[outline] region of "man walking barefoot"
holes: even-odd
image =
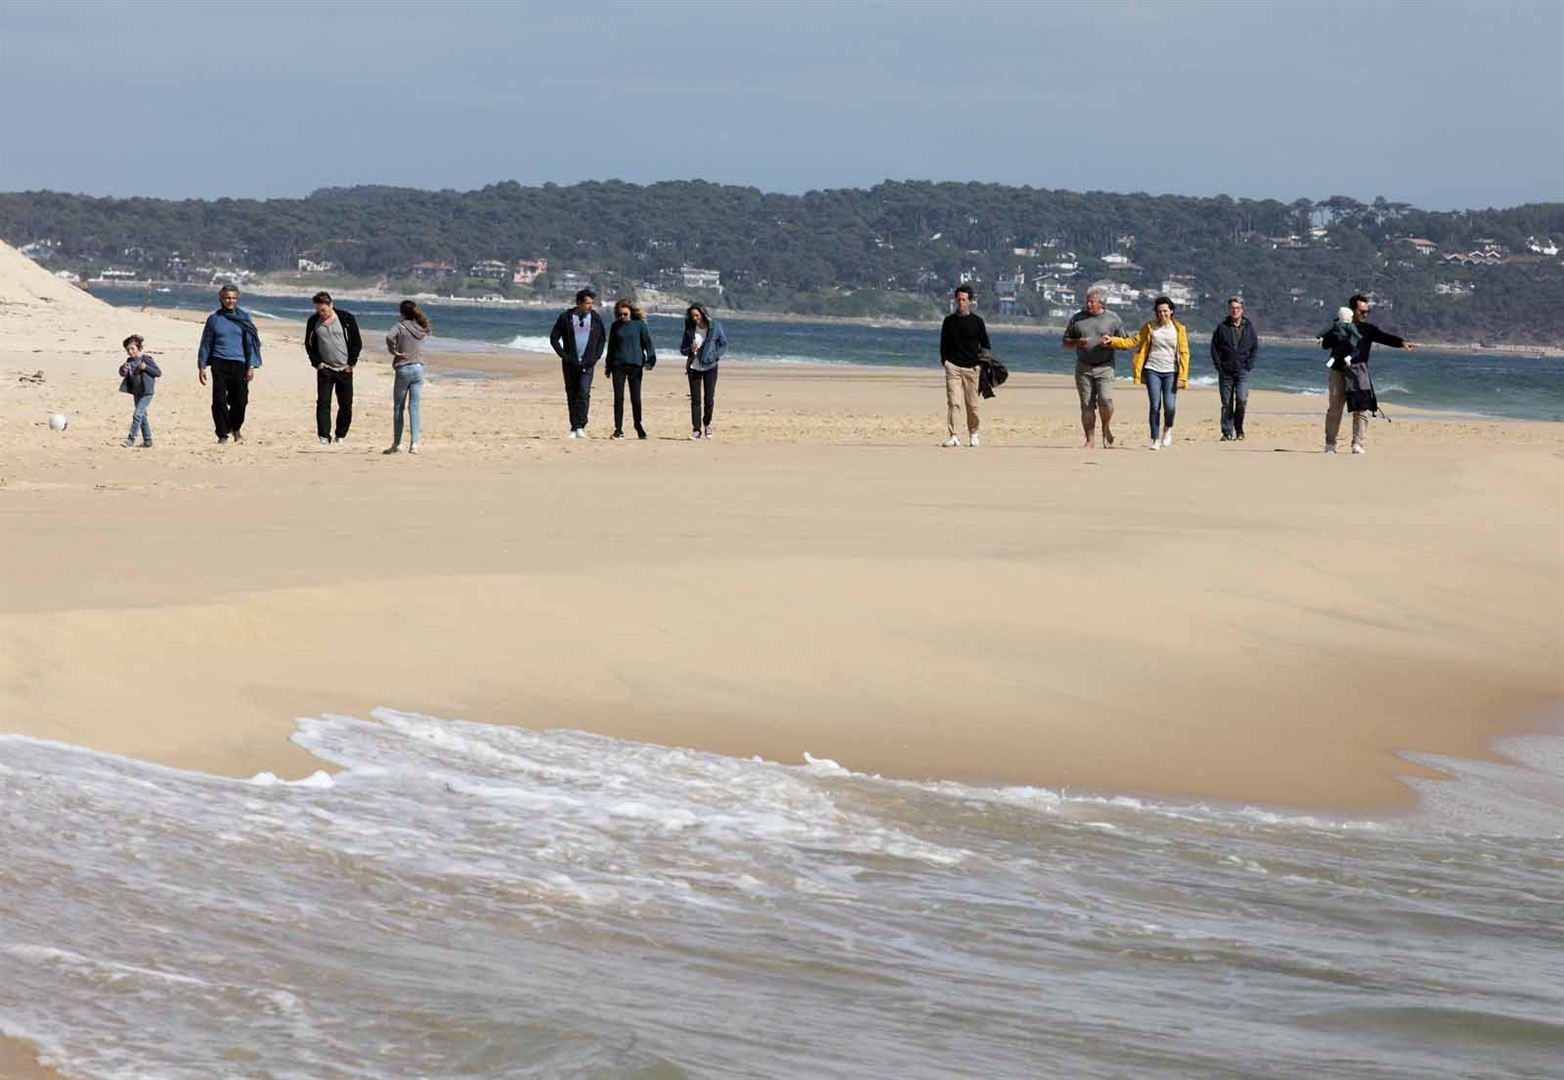
[[[1100,416],[1104,448],[1110,448],[1115,444],[1110,425],[1113,414],[1113,386],[1116,351],[1103,339],[1124,337],[1121,318],[1105,308],[1105,291],[1098,285],[1087,290],[1085,309],[1072,317],[1063,336],[1062,348],[1076,351],[1075,381],[1079,399],[1084,437],[1082,448],[1093,448],[1096,422]]]

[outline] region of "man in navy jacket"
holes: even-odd
[[[591,388],[596,364],[602,353],[606,342],[606,330],[603,322],[594,309],[595,293],[588,288],[577,292],[575,306],[561,313],[550,332],[550,344],[561,360],[571,427],[570,438],[586,438]]]
[[[1259,346],[1257,333],[1252,322],[1245,317],[1243,300],[1239,297],[1230,297],[1227,304],[1229,315],[1214,331],[1210,348],[1210,355],[1217,373],[1221,405],[1221,441],[1241,440],[1245,438],[1244,425],[1248,394],[1247,379],[1254,366]]]

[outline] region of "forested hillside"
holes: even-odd
[[[368,187],[320,190],[303,199],[237,200],[106,199],[47,192],[0,193],[0,236],[58,269],[186,280],[237,268],[259,273],[296,272],[301,255],[333,268],[321,280],[360,280],[411,289],[414,264],[446,264],[455,272],[419,286],[439,291],[543,293],[586,276],[605,291],[676,282],[681,265],[719,271],[724,305],[817,313],[933,315],[963,277],[976,281],[982,310],[1056,322],[1093,280],[1121,282],[1121,308],[1139,312],[1170,282],[1194,317],[1217,318],[1226,295],[1244,293],[1256,318],[1273,330],[1312,331],[1351,291],[1374,291],[1383,321],[1409,334],[1455,341],[1554,343],[1564,340],[1564,267],[1548,247],[1564,240],[1564,202],[1471,212],[1430,212],[1380,199],[1369,205],[1342,197],[1292,202],[1073,192],[972,183],[886,182],[866,190],[832,190],[790,195],[696,181],[638,185],[610,181],[528,188],[510,181],[467,192]],[[528,286],[504,279],[467,281],[475,263],[548,259],[548,271]],[[1484,251],[1487,259],[1454,266],[1444,256]]]

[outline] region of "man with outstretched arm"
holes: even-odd
[[[226,284],[218,291],[220,307],[206,319],[198,350],[198,375],[201,385],[207,385],[209,368],[211,372],[212,398],[211,410],[218,444],[243,442],[242,431],[248,400],[249,385],[262,361],[259,336],[251,316],[238,306],[239,291],[236,285]]]
[[[1358,329],[1358,340],[1355,351],[1350,355],[1350,366],[1354,369],[1367,364],[1373,344],[1378,343],[1388,347],[1415,350],[1416,345],[1400,337],[1383,331],[1368,321],[1370,306],[1368,299],[1359,293],[1349,299],[1353,325]],[[1335,453],[1342,416],[1348,400],[1347,387],[1349,372],[1334,364],[1328,371],[1329,400],[1325,424],[1325,453]],[[1363,411],[1352,411],[1352,454],[1365,454],[1369,414]]]
[[[1106,339],[1124,336],[1122,322],[1117,314],[1105,308],[1106,291],[1101,286],[1093,286],[1087,290],[1085,308],[1071,318],[1063,337],[1062,348],[1076,352],[1075,381],[1079,399],[1084,437],[1083,448],[1093,448],[1096,422],[1100,416],[1104,447],[1111,448],[1114,442],[1110,424],[1114,412],[1112,395],[1116,352]]]

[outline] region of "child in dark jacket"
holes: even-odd
[[[1326,363],[1327,368],[1336,367],[1345,371],[1355,360],[1361,340],[1361,332],[1353,320],[1352,308],[1343,307],[1338,310],[1336,320],[1320,334],[1322,346],[1331,353]]]
[[[147,414],[155,388],[155,380],[161,376],[161,371],[154,358],[142,352],[143,337],[132,334],[122,343],[128,358],[120,367],[119,372],[122,378],[120,390],[133,396],[134,410],[129,433],[123,445],[127,447],[134,447],[139,429],[143,448],[152,448],[152,433]]]

